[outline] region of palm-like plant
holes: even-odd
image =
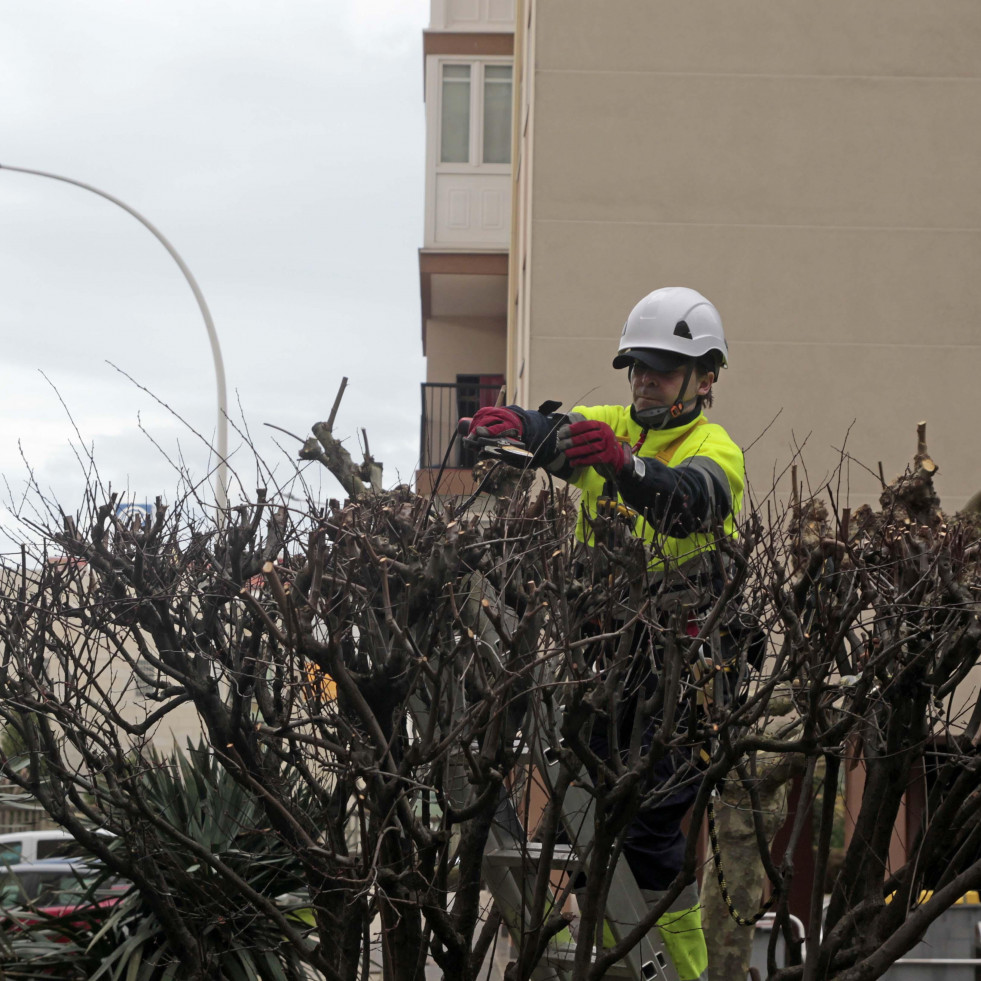
[[[296,855],[267,826],[260,801],[233,778],[208,750],[198,747],[166,757],[148,756],[131,796],[150,819],[133,824],[113,842],[112,850],[145,868],[151,889],[165,889],[175,896],[185,931],[194,938],[207,978],[223,981],[298,981],[309,977],[295,948],[286,943],[280,923],[270,916],[268,903],[302,930],[309,922]],[[21,980],[49,977],[95,981],[169,981],[184,978],[182,952],[173,941],[173,930],[160,918],[145,886],[133,887],[114,906],[98,906],[96,882],[85,899],[93,905],[78,916],[52,918],[33,912],[8,931],[0,948],[5,976]]]

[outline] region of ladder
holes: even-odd
[[[531,924],[526,921],[528,903],[542,853],[541,845],[528,841],[510,798],[503,795],[489,835],[483,863],[485,880],[516,947]],[[553,846],[551,868],[573,875],[583,867],[593,845],[594,801],[582,783],[589,780],[583,771],[565,793],[561,808],[561,819],[571,844]],[[649,908],[624,858],[620,856],[612,876],[605,909],[605,924],[618,944],[648,914]],[[678,981],[678,975],[655,926],[630,951],[607,971],[608,976],[640,981]],[[569,981],[576,955],[576,944],[552,940],[533,974],[535,981]],[[559,757],[541,738],[532,739],[532,759],[549,787],[555,784],[552,775],[558,770]]]
[[[542,846],[530,841],[508,793],[503,791],[490,827],[482,865],[484,879],[517,950],[524,936],[538,925],[530,922],[529,909],[542,855]],[[561,821],[571,844],[553,847],[551,868],[573,874],[583,867],[593,846],[594,802],[586,788],[590,779],[583,768],[561,800]],[[622,854],[612,874],[605,910],[605,923],[618,944],[648,915],[649,908]],[[635,981],[679,981],[678,974],[656,927],[652,927],[622,959],[608,969],[606,975]],[[535,724],[530,706],[521,731],[533,737],[522,741],[529,751],[522,766],[534,765],[549,787],[555,786],[560,757]],[[571,981],[577,944],[553,940],[531,973],[535,981]],[[485,646],[485,664],[493,671],[501,666],[495,653],[499,639],[495,630],[485,620],[478,631]],[[411,712],[420,728],[426,729],[430,710],[417,695],[410,697]],[[561,699],[553,703],[554,732],[561,730]],[[537,671],[536,684],[547,683],[544,666]],[[495,597],[486,583],[482,583],[478,595]],[[460,782],[461,796],[465,796],[465,780]],[[469,800],[456,801],[464,807]]]

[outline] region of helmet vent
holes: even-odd
[[[675,326],[673,335],[692,340],[693,338],[689,327],[685,320],[679,320]]]

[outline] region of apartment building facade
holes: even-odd
[[[878,498],[880,460],[888,479],[910,461],[917,422],[926,419],[930,450],[942,470],[937,484],[946,507],[956,509],[981,487],[981,466],[973,449],[981,392],[973,380],[981,359],[981,204],[977,176],[981,152],[981,6],[960,0],[883,0],[768,3],[757,0],[700,0],[685,4],[645,0],[522,0],[519,13],[515,217],[508,378],[519,403],[622,400],[627,386],[609,364],[621,326],[634,301],[660,285],[690,285],[707,295],[721,311],[730,344],[730,367],[719,380],[716,414],[745,448],[755,493],[762,497],[802,443],[804,466],[817,487],[848,453],[843,484],[853,505]]]
[[[721,312],[730,346],[730,368],[722,373],[712,414],[745,449],[753,503],[788,495],[793,463],[806,490],[829,485],[841,507],[877,502],[882,483],[904,469],[916,448],[916,425],[924,419],[944,508],[955,512],[981,489],[976,430],[981,408],[981,197],[978,191],[981,138],[981,6],[968,0],[831,0],[827,2],[743,0],[514,0],[434,0],[432,29],[426,34],[427,123],[429,139],[426,242],[420,256],[428,383],[488,382],[466,406],[491,398],[502,375],[511,401],[526,405],[624,402],[627,380],[610,366],[624,319],[636,300],[660,285],[688,285],[708,295]],[[477,64],[512,62],[513,107],[507,226],[496,211],[475,206],[491,176],[504,180],[505,164],[473,163],[477,137],[470,131],[470,172],[458,176],[444,159],[443,140],[457,76],[467,44]],[[419,487],[429,488],[424,478],[439,461],[424,452]],[[895,857],[902,859],[906,830],[898,828]],[[919,814],[918,790],[911,799],[910,828]],[[480,95],[472,87],[469,98],[474,119]],[[466,206],[457,182],[471,180]]]
[[[981,471],[971,450],[981,394],[973,379],[981,351],[981,201],[975,178],[981,150],[981,97],[976,56],[981,36],[981,7],[961,0],[925,6],[915,0],[773,4],[750,0],[678,4],[648,0],[435,0],[424,44],[427,139],[426,227],[419,261],[427,384],[509,385],[509,398],[525,403],[621,400],[626,386],[609,362],[624,318],[636,299],[661,284],[689,284],[709,296],[721,311],[730,341],[730,368],[719,381],[717,416],[744,446],[757,498],[766,494],[801,446],[801,465],[816,487],[846,458],[842,479],[854,504],[877,497],[879,461],[888,479],[906,465],[914,447],[915,425],[924,418],[945,506],[956,510],[981,488]],[[424,448],[423,471],[444,448],[442,437]],[[504,103],[514,87],[514,116]]]

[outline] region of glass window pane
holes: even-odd
[[[69,838],[61,839],[41,840],[37,842],[37,858],[40,859],[63,857],[72,853],[69,846],[74,845],[79,848],[81,848],[74,839]]]
[[[442,82],[440,147],[440,161],[446,163],[469,163],[470,121],[470,65],[444,65],[443,69]]]
[[[510,163],[511,147],[511,133],[512,71],[511,66],[489,65],[485,67],[484,80],[483,163]]]
[[[18,903],[23,902],[23,898],[20,881],[13,873],[7,873],[0,881],[0,908],[5,909]]]

